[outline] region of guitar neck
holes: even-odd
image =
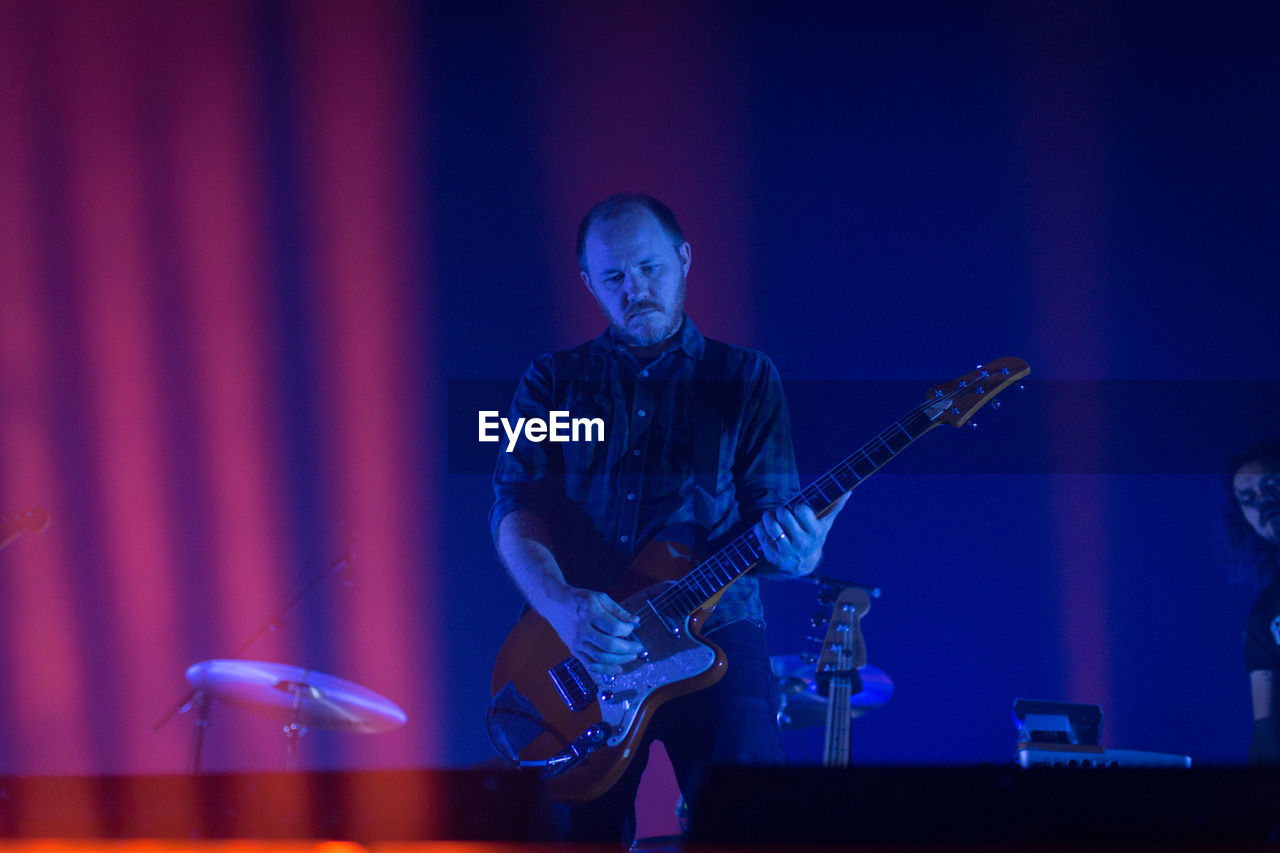
[[[825,515],[839,498],[859,485],[937,424],[936,417],[949,405],[945,398],[920,405],[905,417],[894,423],[816,480],[784,505],[792,511],[802,505],[809,505],[818,516]],[[685,575],[671,593],[671,601],[686,614],[706,606],[727,587],[762,560],[763,548],[753,528],[740,535]]]
[[[785,504],[790,510],[806,503],[820,516],[825,515],[839,498],[860,484],[932,428],[944,423],[958,427],[967,422],[975,412],[1006,388],[1029,374],[1029,366],[1020,359],[1010,357],[996,360],[948,383],[934,387],[930,398],[896,421]],[[674,617],[686,616],[713,603],[724,589],[761,561],[764,550],[752,527],[680,579],[665,595],[663,605]]]
[[[853,680],[850,675],[832,676],[827,709],[827,717],[822,766],[833,767],[848,767],[850,753],[851,709],[850,704],[853,693]]]

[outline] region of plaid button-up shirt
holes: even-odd
[[[706,353],[706,341],[687,316],[678,335],[663,353],[647,364],[640,364],[608,329],[598,338],[575,349],[536,358],[521,379],[507,417],[513,425],[519,417],[548,419],[551,411],[568,412],[571,418],[602,418],[604,441],[534,442],[523,433],[511,452],[500,451],[494,477],[495,500],[488,518],[495,537],[502,517],[522,508],[539,517],[551,530],[553,551],[569,584],[608,592],[642,548],[655,538],[680,542],[706,556],[756,522],[766,509],[777,507],[799,491],[787,408],[776,368],[763,353],[728,345],[717,410],[696,397],[715,384],[696,366]],[[764,623],[757,578],[751,572],[728,587],[706,628],[714,628],[745,618]],[[719,447],[695,452],[696,436],[707,436],[694,422],[720,412]],[[717,459],[715,473],[695,472],[695,459]]]

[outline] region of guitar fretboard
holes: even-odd
[[[821,516],[845,493],[855,488],[936,424],[929,411],[946,407],[943,399],[922,404],[905,417],[894,423],[804,489],[784,506],[792,510],[806,504]],[[655,601],[655,605],[679,619],[695,611],[762,560],[763,550],[753,528],[736,538],[689,572]]]
[[[833,675],[830,680],[830,688],[828,697],[826,733],[824,740],[823,766],[832,767],[848,767],[850,748],[851,713],[850,702],[853,694],[852,677],[848,675]],[[849,666],[842,657],[842,665]]]

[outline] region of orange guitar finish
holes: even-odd
[[[637,661],[624,668],[624,676],[643,668],[654,669],[668,659],[695,646],[705,650],[708,665],[699,673],[656,686],[646,695],[636,697],[634,720],[620,743],[600,747],[562,773],[548,775],[548,786],[553,797],[569,803],[593,800],[609,789],[627,768],[657,708],[671,699],[707,688],[723,677],[727,661],[721,649],[700,637],[701,628],[719,593],[688,617],[679,637],[672,637],[655,618],[637,627],[636,634],[649,653],[649,661]],[[510,682],[541,712],[547,731],[519,752],[522,761],[542,761],[559,754],[585,731],[603,722],[601,702],[595,700],[579,711],[570,710],[547,671],[571,655],[547,620],[530,610],[519,620],[506,639],[496,661],[491,686],[495,695]],[[688,552],[680,546],[655,540],[642,550],[633,565],[610,594],[630,612],[642,616],[647,599],[687,573],[692,565]]]

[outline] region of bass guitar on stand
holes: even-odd
[[[834,603],[827,632],[815,669],[815,678],[819,695],[827,695],[827,715],[822,764],[829,767],[847,767],[849,763],[851,722],[853,709],[851,699],[863,688],[859,670],[867,664],[866,648],[860,629],[860,619],[869,609],[870,597],[864,588],[853,586],[842,591]]]

